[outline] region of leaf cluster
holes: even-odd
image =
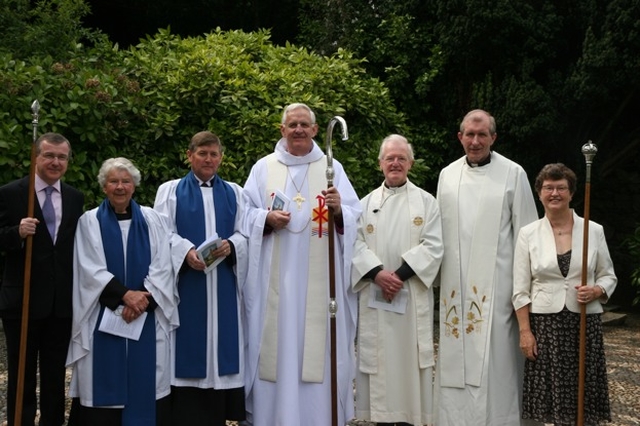
[[[623,282],[632,268],[640,271],[638,256],[630,260],[621,248],[624,237],[634,231],[640,207],[640,190],[638,184],[640,130],[636,116],[640,106],[640,8],[637,0],[546,0],[533,2],[524,0],[399,0],[392,2],[372,0],[328,0],[322,3],[302,0],[301,41],[310,48],[329,53],[339,48],[349,49],[357,57],[365,59],[364,66],[388,86],[396,107],[406,115],[413,141],[428,148],[416,155],[425,155],[430,165],[445,164],[463,154],[456,136],[461,118],[471,109],[482,108],[491,112],[497,120],[498,138],[493,149],[522,164],[532,181],[544,164],[562,161],[580,176],[584,175],[584,160],[579,148],[590,139],[598,145],[598,156],[594,170],[594,188],[601,184],[603,188],[592,195],[592,218],[605,226],[617,271]],[[583,196],[580,187],[571,204],[582,214]],[[434,188],[437,172],[429,175],[428,187]],[[620,285],[618,294],[626,288]]]
[[[68,61],[57,61],[48,56],[39,59],[17,60],[7,54],[0,55],[0,162],[0,183],[25,175],[29,167],[29,149],[32,133],[30,104],[37,98],[42,106],[38,126],[39,132],[52,131],[64,134],[73,144],[73,158],[65,179],[85,192],[88,207],[96,206],[103,196],[95,178],[102,161],[119,155],[131,159],[141,169],[143,180],[135,195],[141,204],[152,205],[157,187],[166,180],[182,177],[189,170],[184,158],[188,143],[194,133],[207,129],[219,135],[225,147],[225,159],[219,171],[223,178],[243,184],[255,160],[271,152],[280,135],[279,125],[283,108],[291,102],[304,102],[315,110],[320,128],[317,142],[324,148],[324,127],[334,115],[342,115],[348,123],[350,138],[346,143],[335,138],[333,149],[335,158],[343,163],[358,193],[364,195],[381,181],[376,161],[379,142],[389,133],[405,129],[404,117],[393,106],[387,88],[377,79],[367,76],[360,61],[343,49],[331,56],[319,56],[295,45],[273,46],[266,31],[254,33],[216,31],[201,37],[180,38],[166,29],[127,50],[120,50],[109,42],[98,43],[92,48],[78,48]],[[415,171],[425,170],[424,165],[417,165]]]
[[[99,31],[87,28],[83,24],[83,19],[90,14],[90,6],[83,0],[40,0],[33,2],[26,0],[0,0],[0,53],[8,53],[19,59],[24,59],[34,56],[51,56],[57,60],[66,60],[72,56],[77,43],[97,40],[103,37]]]

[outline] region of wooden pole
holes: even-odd
[[[591,165],[597,151],[597,146],[590,141],[582,147],[582,152],[585,157],[586,163],[585,195],[584,206],[583,250],[582,255],[581,286],[587,285],[588,257],[589,233],[590,192],[591,170]],[[584,426],[584,404],[586,363],[586,304],[581,304],[579,355],[578,400],[578,408],[576,422],[577,426]]]
[[[332,403],[332,426],[338,426],[338,405],[339,395],[337,387],[337,354],[336,331],[336,315],[338,310],[338,306],[336,301],[335,280],[335,243],[334,228],[335,230],[334,218],[332,209],[328,209],[328,232],[329,280],[329,306],[330,328],[331,356],[331,381]],[[326,145],[327,167],[326,173],[327,181],[327,188],[331,188],[333,184],[334,173],[332,147],[331,147],[333,128],[338,121],[341,124],[343,136],[343,140],[348,140],[348,132],[345,120],[341,117],[335,116],[330,121],[327,128],[326,137]]]
[[[28,330],[31,273],[33,242],[32,235],[27,235],[25,243],[25,259],[23,289],[23,298],[21,320],[21,334],[19,352],[19,362],[17,374],[16,402],[15,407],[14,425],[19,426],[23,423],[21,420],[22,416],[26,354]],[[36,149],[37,131],[40,106],[37,99],[31,105],[33,119],[32,123],[33,127],[33,141],[31,149],[31,158],[29,178],[29,187],[27,211],[27,217],[31,218],[34,217],[35,179]]]

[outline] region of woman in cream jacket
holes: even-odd
[[[596,425],[610,418],[610,410],[601,320],[602,304],[606,303],[616,286],[617,282],[602,226],[589,222],[589,236],[587,278],[585,287],[581,285],[584,220],[568,207],[576,188],[576,174],[561,163],[547,164],[536,178],[535,189],[546,212],[543,218],[521,229],[516,246],[514,260],[514,287],[512,300],[518,319],[520,331],[520,348],[526,357],[523,393],[523,418],[558,425],[574,425],[576,421],[577,403],[580,316],[581,305],[586,305],[587,319],[587,333],[584,425]]]

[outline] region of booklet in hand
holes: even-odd
[[[206,240],[196,249],[198,258],[206,264],[206,267],[204,271],[206,273],[216,267],[220,262],[226,258],[226,256],[214,256],[212,253],[222,244],[222,240],[218,237],[217,233]]]
[[[279,210],[284,211],[288,211],[289,204],[290,200],[286,195],[279,190],[276,190],[273,196],[271,207],[271,211],[277,211]]]

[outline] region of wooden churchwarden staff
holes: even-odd
[[[582,146],[582,152],[585,157],[586,163],[585,193],[584,206],[583,250],[582,257],[581,285],[587,285],[587,271],[589,235],[590,188],[591,174],[591,167],[593,159],[597,152],[597,146],[590,141]],[[585,364],[586,354],[586,305],[582,303],[581,309],[579,353],[578,404],[578,409],[576,421],[577,426],[584,426],[584,404],[585,382],[585,374],[586,368]]]
[[[336,340],[336,315],[338,308],[335,296],[335,271],[334,248],[335,244],[334,239],[334,219],[332,209],[328,209],[328,239],[329,275],[330,297],[329,304],[330,326],[331,352],[331,380],[332,402],[332,426],[338,426],[338,408],[337,371]],[[326,176],[328,189],[333,186],[334,171],[333,166],[333,157],[331,145],[333,129],[336,123],[339,122],[342,129],[342,140],[348,140],[348,133],[346,121],[342,117],[336,116],[329,121],[326,133],[326,149],[327,165]]]
[[[19,351],[19,362],[18,366],[14,425],[18,426],[21,424],[23,400],[27,339],[29,312],[30,289],[31,273],[31,266],[33,243],[32,235],[26,236],[25,251],[25,261],[23,291],[23,301],[21,321],[21,335]],[[31,107],[33,119],[32,123],[33,127],[33,139],[31,151],[29,182],[28,204],[27,217],[34,217],[35,177],[36,149],[35,143],[38,137],[37,133],[40,105],[38,100],[34,100]]]

